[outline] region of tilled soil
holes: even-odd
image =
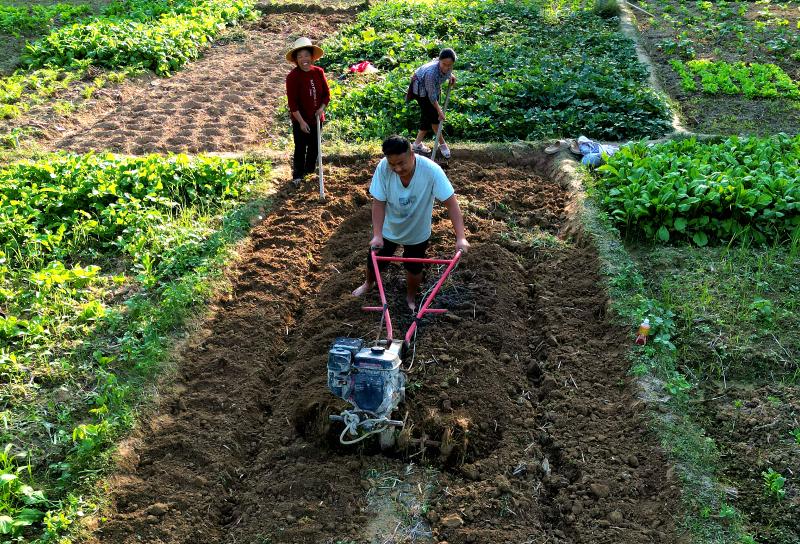
[[[168,79],[157,79],[126,86],[124,93],[118,93],[120,102],[107,109],[90,113],[80,126],[52,143],[53,148],[82,152],[94,150],[139,154],[154,152],[215,152],[238,151],[253,147],[269,133],[275,132],[273,126],[285,89],[285,77],[292,68],[283,57],[296,37],[307,36],[316,42],[329,35],[340,24],[349,20],[355,12],[305,13],[268,13],[257,22],[247,25],[235,41],[212,47],[203,57]]]
[[[110,481],[112,508],[96,535],[102,543],[165,542],[285,543],[402,542],[399,522],[381,526],[374,509],[376,487],[400,505],[402,492],[413,485],[424,504],[414,512],[427,515],[419,534],[432,533],[434,542],[499,544],[528,542],[611,543],[676,542],[673,514],[677,511],[678,490],[654,437],[645,430],[644,411],[626,374],[629,335],[609,322],[594,249],[554,237],[567,230],[570,193],[557,183],[536,176],[533,165],[511,165],[476,156],[452,164],[447,171],[461,198],[472,249],[444,287],[436,305],[451,310],[447,316],[424,320],[417,336],[406,401],[400,408],[413,437],[450,442],[448,449],[413,446],[382,454],[374,441],[348,447],[337,444],[340,428],[328,423],[327,415],[345,408],[326,388],[327,349],[336,336],[375,338],[379,321],[348,293],[362,280],[370,229],[368,185],[376,162],[334,166],[326,177],[329,200],[320,204],[312,185],[279,191],[271,213],[254,230],[238,265],[231,271],[232,293],[217,301],[202,333],[183,348],[176,385],[161,398],[158,411],[124,449],[118,474]],[[391,269],[385,277],[397,330],[404,331],[411,317],[402,311],[403,275]],[[452,253],[452,229],[441,206],[435,210],[431,255]],[[400,475],[395,484],[382,486],[388,472]],[[425,284],[437,279],[432,269]]]

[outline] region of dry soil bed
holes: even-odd
[[[448,454],[415,448],[382,455],[374,442],[346,449],[337,443],[338,429],[327,424],[325,415],[344,406],[326,390],[326,353],[333,338],[342,335],[374,338],[377,322],[349,293],[361,280],[370,230],[368,185],[376,160],[332,167],[327,178],[328,203],[319,203],[312,182],[298,190],[281,189],[270,214],[255,229],[238,265],[231,271],[232,295],[217,301],[202,333],[185,346],[175,387],[162,397],[158,411],[124,449],[119,473],[110,481],[112,508],[96,535],[102,543],[167,542],[284,543],[401,542],[402,515],[385,522],[373,512],[377,487],[400,512],[406,491],[413,486],[424,503],[408,507],[420,533],[431,532],[433,541],[488,543],[676,543],[673,515],[677,510],[678,490],[654,437],[646,431],[644,411],[626,374],[629,335],[609,322],[596,252],[578,239],[564,244],[551,237],[566,232],[571,194],[561,185],[535,175],[548,165],[534,160],[517,160],[511,165],[476,154],[451,163],[447,171],[462,201],[472,248],[443,290],[437,305],[451,309],[451,316],[422,323],[404,411],[417,436],[423,432],[436,439],[450,431],[458,445]],[[447,255],[453,250],[450,224],[441,206],[435,211],[432,254]],[[410,318],[402,313],[402,274],[391,270],[386,279],[398,328],[404,330]],[[380,476],[390,472],[400,476],[388,487]]]
[[[168,79],[147,79],[100,92],[109,98],[93,109],[61,122],[77,123],[66,135],[53,141],[52,148],[83,152],[93,150],[140,154],[155,152],[221,152],[242,150],[254,146],[270,132],[285,91],[285,78],[292,67],[284,58],[285,51],[298,36],[306,36],[317,41],[331,34],[338,25],[351,19],[355,11],[327,10],[323,13],[303,13],[287,12],[266,14],[259,20],[229,34],[230,42],[213,46],[203,57]]]

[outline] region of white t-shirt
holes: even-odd
[[[445,201],[454,194],[454,189],[441,167],[430,159],[417,155],[415,170],[408,187],[404,187],[399,177],[390,167],[386,158],[381,160],[375,171],[369,191],[375,199],[386,203],[386,212],[383,227],[383,237],[388,240],[403,245],[419,244],[429,239],[431,234],[431,223],[434,200]]]

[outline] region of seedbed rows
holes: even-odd
[[[447,172],[460,194],[473,247],[442,292],[439,304],[450,309],[450,317],[424,321],[420,331],[404,409],[415,432],[439,438],[448,429],[457,439],[451,452],[413,448],[381,454],[376,443],[347,448],[338,443],[339,430],[328,423],[326,415],[342,407],[326,389],[325,361],[329,343],[338,335],[372,337],[378,324],[349,293],[362,277],[369,223],[367,187],[373,160],[344,159],[329,171],[328,202],[320,203],[311,187],[281,189],[272,212],[256,229],[239,265],[231,271],[232,295],[217,300],[201,334],[184,347],[175,384],[160,400],[160,411],[122,450],[121,472],[110,481],[112,506],[97,535],[101,542],[171,541],[193,542],[200,538],[222,542],[384,542],[397,534],[433,535],[435,542],[520,542],[543,537],[555,542],[671,542],[677,489],[666,471],[653,436],[642,431],[640,405],[626,376],[627,335],[607,320],[594,250],[564,235],[570,220],[565,210],[571,198],[566,186],[539,176],[544,162],[472,154],[453,164]],[[448,219],[435,213],[432,254],[447,255],[453,248]],[[402,275],[395,271],[386,278],[393,311],[401,317]],[[397,492],[387,491],[387,480],[397,484]],[[409,316],[399,318],[398,327],[408,326]]]
[[[326,14],[315,13],[313,22],[306,13],[296,11],[269,13],[228,33],[229,40],[216,42],[203,58],[168,79],[147,76],[119,85],[97,90],[84,110],[53,118],[53,111],[45,109],[11,124],[24,125],[35,119],[34,125],[43,127],[41,141],[49,147],[79,152],[110,150],[125,153],[241,151],[259,146],[274,128],[286,120],[278,112],[281,102],[284,79],[289,68],[283,57],[283,47],[296,34],[302,34],[318,40],[353,15],[349,10],[334,10]]]
[[[657,0],[635,4],[647,11],[633,10],[643,37],[643,44],[656,65],[658,74],[671,96],[679,102],[681,116],[686,127],[697,132],[715,134],[770,134],[778,132],[797,133],[800,122],[800,97],[797,86],[800,79],[800,56],[797,52],[800,44],[800,8],[796,2],[747,2],[741,1],[719,2],[672,0]]]
[[[95,93],[135,75],[150,71],[161,76],[169,76],[202,54],[226,28],[254,16],[252,1],[218,2],[214,0],[169,2],[162,0],[116,0],[90,14],[87,6],[85,16],[72,24],[43,29],[43,33],[25,45],[24,54],[9,57],[6,62],[14,72],[0,76],[0,119],[9,120],[20,118],[1,130],[3,147],[9,147],[10,138],[17,139],[28,128],[35,127],[42,136],[65,130],[60,123],[80,106],[85,108]],[[112,96],[118,103],[123,95],[117,91]]]

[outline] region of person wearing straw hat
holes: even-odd
[[[296,40],[291,48],[286,54],[286,60],[296,66],[286,77],[286,89],[289,109],[291,116],[293,138],[295,147],[292,168],[292,182],[297,186],[305,175],[314,173],[319,150],[316,117],[320,118],[320,126],[324,119],[325,109],[330,100],[330,93],[324,70],[313,64],[325,54],[321,48],[313,44],[309,38],[301,37]]]
[[[455,84],[456,78],[453,72],[453,67],[457,57],[453,49],[447,48],[441,50],[439,56],[416,70],[412,76],[407,93],[407,100],[413,99],[417,101],[421,110],[419,131],[413,146],[414,153],[428,154],[432,151],[424,145],[423,141],[429,131],[436,135],[439,123],[445,119],[445,113],[440,104],[441,87],[443,82],[448,81],[451,85]],[[450,158],[450,150],[441,134],[439,140],[439,149],[445,158]]]

